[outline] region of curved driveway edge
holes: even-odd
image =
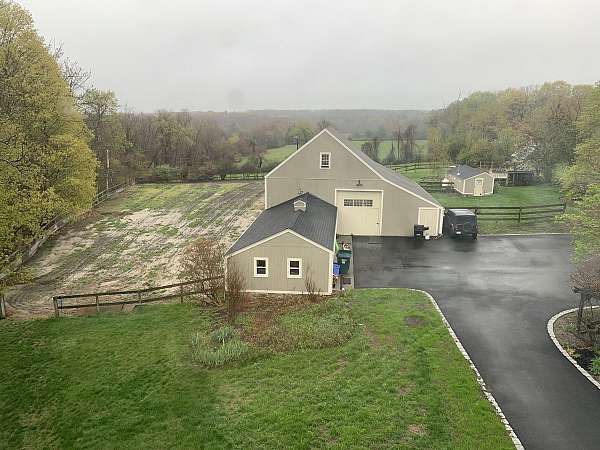
[[[583,368],[577,363],[575,359],[570,356],[568,352],[564,349],[557,339],[554,332],[554,325],[556,321],[561,317],[567,314],[574,312],[578,310],[578,308],[573,308],[568,310],[563,311],[555,315],[548,321],[547,328],[548,333],[553,342],[558,349],[563,355],[568,360],[576,367],[578,371],[582,373],[587,379],[599,389],[600,389],[600,383],[594,378]]]
[[[357,237],[353,240],[355,288],[394,288],[407,287],[424,290],[431,293],[482,376],[524,447],[531,450],[600,449],[600,390],[582,377],[580,372],[560,353],[547,332],[548,320],[557,313],[578,305],[580,299],[571,289],[571,236],[546,235],[539,236],[484,237],[476,240],[441,239],[427,242],[408,238],[386,237],[377,238]]]
[[[408,290],[422,293],[427,296],[441,317],[442,321],[447,329],[455,344],[464,358],[466,359],[475,374],[482,391],[487,399],[492,405],[505,427],[517,450],[525,450],[521,442],[494,397],[488,389],[483,378],[471,359],[468,353],[458,338],[433,296],[428,291],[417,289],[408,289]]]

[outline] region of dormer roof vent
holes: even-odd
[[[306,205],[307,207],[306,201],[302,200],[296,200],[293,205],[294,207],[294,211],[300,211],[305,212],[306,210]]]

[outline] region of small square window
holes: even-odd
[[[302,260],[297,258],[289,258],[287,259],[288,271],[288,278],[301,278],[302,276]]]
[[[264,258],[258,257],[260,258],[254,258],[254,277],[268,277],[268,258]]]
[[[320,154],[320,168],[323,169],[328,169],[330,168],[331,160],[331,153],[327,152],[323,152],[321,153]]]
[[[345,207],[349,207],[353,206],[353,200],[351,199],[344,199],[344,205]]]

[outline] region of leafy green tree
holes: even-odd
[[[575,202],[573,211],[568,213],[563,216],[562,220],[569,224],[572,233],[574,237],[576,259],[581,260],[593,254],[600,255],[600,184],[594,184],[589,187],[585,195],[579,200]]]
[[[464,99],[454,102],[444,109],[431,114],[430,125],[440,131],[439,135],[447,146],[449,160],[475,165],[482,161],[503,165],[508,164],[517,166],[524,165],[534,168],[549,181],[553,179],[555,166],[573,161],[576,138],[576,121],[582,109],[583,100],[591,88],[587,86],[572,86],[564,82],[546,83],[538,88],[510,89],[499,92],[477,92]]]
[[[80,103],[87,126],[92,131],[93,135],[90,145],[100,163],[98,167],[98,189],[102,190],[126,180],[132,174],[128,174],[127,152],[131,145],[126,138],[122,123],[118,115],[118,101],[113,91],[102,91],[92,88],[84,93]]]
[[[561,178],[563,188],[571,199],[578,199],[585,195],[590,187],[596,185],[600,185],[600,84],[597,84],[589,93],[582,105],[577,126],[579,143],[576,147],[575,154],[575,163],[566,170]]]
[[[43,225],[57,215],[77,215],[90,207],[95,195],[95,175],[96,161],[88,145],[90,134],[73,102],[73,98],[56,60],[35,30],[31,16],[13,1],[0,0],[0,121],[0,263],[21,246],[30,242],[40,233]]]
[[[574,202],[574,206],[569,213],[564,215],[563,220],[568,223],[575,238],[575,257],[581,261],[591,255],[600,255],[600,84],[597,84],[588,94],[583,103],[577,124],[579,143],[576,148],[575,161],[564,173],[561,179],[564,190],[570,199]]]
[[[303,145],[316,135],[316,131],[309,123],[301,121],[297,123],[290,127],[287,133],[288,142],[293,142],[296,137],[299,141],[299,145]]]
[[[435,127],[431,127],[428,131],[428,143],[429,155],[431,160],[441,164],[445,164],[449,161],[450,157],[449,158],[448,144],[443,138],[440,129]]]

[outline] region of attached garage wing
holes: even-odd
[[[383,191],[379,190],[344,190],[340,189],[335,191],[335,203],[338,213],[337,233],[343,235],[348,235],[352,234],[356,235],[377,236],[381,234],[381,224],[383,201]]]

